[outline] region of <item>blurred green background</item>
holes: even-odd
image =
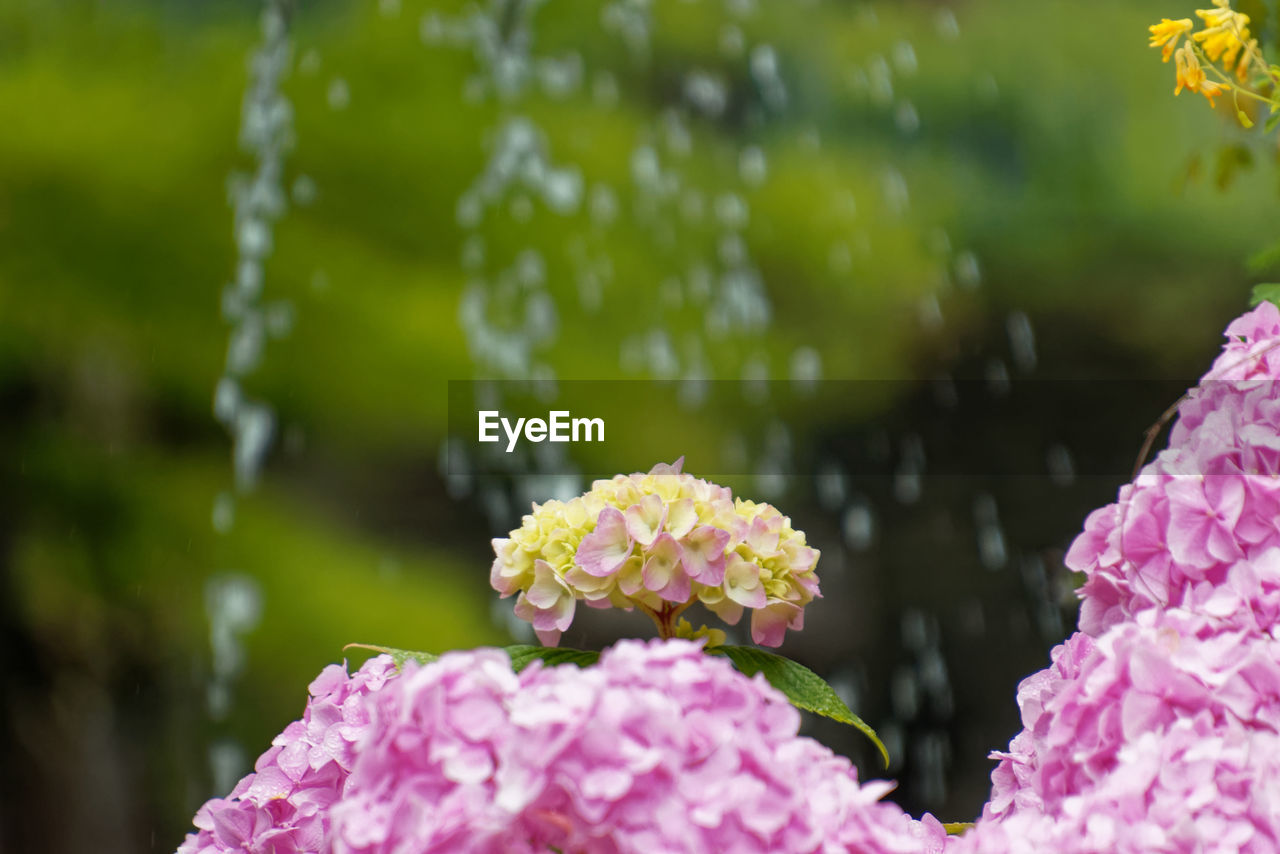
[[[578,55],[587,78],[565,98],[530,92],[512,104],[464,96],[478,62],[469,50],[423,42],[424,14],[458,12],[458,3],[330,2],[300,4],[293,19],[294,69],[283,85],[295,113],[285,186],[306,175],[316,198],[296,198],[277,225],[263,292],[293,305],[293,333],[272,343],[246,385],[274,407],[280,424],[257,491],[238,499],[231,531],[214,533],[212,502],[233,483],[228,438],[210,412],[228,341],[219,297],[236,264],[227,176],[253,166],[236,141],[260,7],[254,3],[5,1],[0,6],[0,564],[4,667],[1,849],[13,851],[172,851],[215,785],[210,746],[240,744],[241,771],[302,708],[307,683],[352,640],[434,650],[508,642],[486,582],[494,526],[477,499],[450,492],[437,464],[446,422],[446,381],[484,376],[457,318],[466,281],[456,203],[488,160],[493,128],[507,115],[527,115],[543,132],[552,159],[616,189],[622,214],[612,228],[597,228],[585,204],[572,214],[496,215],[483,225],[490,258],[532,247],[543,253],[559,331],[537,354],[561,378],[632,378],[618,349],[647,328],[702,341],[711,374],[736,379],[753,359],[781,379],[796,348],[811,348],[828,379],[909,379],[984,370],[1009,357],[1008,318],[1022,312],[1036,333],[1036,377],[1136,381],[1198,377],[1261,270],[1244,261],[1268,242],[1275,202],[1274,143],[1243,132],[1193,94],[1172,98],[1173,73],[1145,43],[1147,23],[1192,13],[1176,3],[966,2],[655,2],[647,62],[630,57],[594,2],[542,4],[530,26],[535,52]],[[1025,614],[1041,600],[1062,603],[1060,556],[1089,509],[1113,497],[1120,474],[1081,479],[1051,501],[984,485],[1006,507],[1007,552],[1039,560],[1046,593],[1015,569],[986,572],[974,543],[970,485],[925,482],[930,503],[898,508],[881,480],[860,490],[880,510],[874,547],[852,542],[841,500],[823,500],[819,478],[792,477],[780,503],[834,567],[826,597],[784,650],[843,680],[864,718],[898,732],[903,805],[962,821],[986,799],[987,750],[1000,749],[1018,727],[1012,689],[1064,634]],[[658,138],[674,109],[693,140],[680,175],[711,204],[729,186],[751,209],[739,230],[772,305],[768,327],[710,340],[697,306],[665,303],[660,284],[698,258],[716,258],[719,226],[675,221],[670,245],[633,218],[633,150]],[[230,680],[230,711],[211,716],[210,579],[253,578],[262,619],[242,633],[243,665]],[[887,393],[813,415],[797,446],[833,441],[871,415],[908,418],[912,401]],[[756,122],[747,60],[725,47],[728,21],[747,43],[773,46],[787,101]],[[1130,459],[1167,399],[1118,392],[1116,428],[1093,449]],[[598,311],[579,299],[569,244],[582,233],[614,269]],[[649,433],[715,444],[724,428],[713,413],[644,413]],[[701,70],[728,82],[732,107],[714,118],[690,112],[681,80]],[[1014,443],[1044,439],[1036,412],[1007,408],[1000,417]],[[767,159],[767,179],[745,188],[736,167],[747,145]],[[949,695],[930,712],[900,695],[941,684]],[[856,742],[819,725],[814,732],[862,761]],[[591,95],[601,69],[616,83],[616,102]],[[600,644],[615,630],[590,626],[567,641]],[[751,479],[728,482],[751,496]]]

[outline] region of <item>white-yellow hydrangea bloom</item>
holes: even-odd
[[[699,601],[731,625],[737,623],[746,608],[752,610],[751,631],[754,642],[778,647],[787,629],[802,628],[804,606],[820,594],[815,568],[820,553],[806,544],[805,535],[773,506],[734,498],[730,490],[680,472],[680,462],[658,466],[646,474],[621,475],[594,483],[591,492],[566,502],[552,501],[536,506],[508,538],[495,539],[491,584],[504,597],[517,594],[516,614],[530,621],[544,644],[555,645],[571,623],[578,600],[592,607],[640,608],[655,620],[663,637],[674,636],[678,614]]]

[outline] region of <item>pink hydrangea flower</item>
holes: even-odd
[[[1178,419],[1170,434],[1170,447],[1159,454],[1134,481],[1121,489],[1118,501],[1093,513],[1066,556],[1067,566],[1088,576],[1082,589],[1081,630],[1096,635],[1120,621],[1147,608],[1181,607],[1225,617],[1217,593],[1233,574],[1253,572],[1273,588],[1280,580],[1265,575],[1278,567],[1263,556],[1280,545],[1280,373],[1280,310],[1268,302],[1230,324],[1227,343],[1213,368],[1178,408]],[[1275,608],[1249,618],[1264,628],[1274,625]],[[1238,596],[1238,602],[1257,602],[1256,595]],[[1249,570],[1233,569],[1244,562]]]
[[[1110,505],[1091,514],[1067,556],[1068,567],[1085,573],[1079,632],[1054,651],[1052,667],[1025,680],[1017,692],[1024,725],[993,772],[993,794],[976,828],[950,845],[949,854],[1018,854],[1047,851],[1065,854],[1243,852],[1257,854],[1280,848],[1280,632],[1280,382],[1280,311],[1265,303],[1228,326],[1228,341],[1212,369],[1180,405],[1169,445]]]
[[[880,798],[893,787],[883,782],[860,784],[849,761],[798,735],[799,715],[762,677],[747,678],[689,641],[661,642],[621,641],[590,668],[530,666],[517,677],[500,651],[450,653],[425,668],[407,664],[404,676],[370,699],[374,724],[361,746],[344,799],[333,808],[334,850],[338,854],[395,852],[476,854],[561,851],[583,854],[670,852],[841,852],[941,854],[945,832],[932,816],[919,823]]]
[[[1157,851],[1172,854],[1271,854],[1280,849],[1280,816],[1274,806],[1280,802],[1280,735],[1207,710],[1173,720],[1168,726],[1137,733],[1117,749],[1112,766],[1089,786],[1059,799],[1052,814],[1027,808],[1002,817],[984,817],[965,836],[952,840],[946,854],[1150,854]]]
[[[1228,340],[1206,376],[1215,380],[1251,380],[1256,379],[1273,380],[1280,376],[1280,322],[1280,309],[1270,301],[1263,301],[1256,308],[1233,321],[1224,332]]]
[[[655,620],[663,637],[672,637],[678,616],[694,602],[700,602],[730,624],[737,624],[746,609],[751,611],[751,636],[756,643],[778,647],[788,629],[802,629],[804,606],[821,595],[815,568],[820,552],[808,546],[803,532],[771,505],[734,498],[730,490],[680,472],[680,463],[656,466],[649,474],[621,475],[594,483],[591,492],[566,502],[552,501],[537,506],[507,538],[495,539],[490,583],[503,596],[518,595],[514,613],[531,623],[542,643],[553,647],[571,623],[579,600],[590,607],[640,608]]]
[[[1058,817],[1067,816],[1072,799],[1115,783],[1114,776],[1128,763],[1125,752],[1142,739],[1183,731],[1194,721],[1192,731],[1217,737],[1228,732],[1237,743],[1252,731],[1273,735],[1280,730],[1280,640],[1247,629],[1229,630],[1210,618],[1180,610],[1162,612],[1152,609],[1115,626],[1097,640],[1079,633],[1054,650],[1052,667],[1023,681],[1018,693],[1024,728],[1006,751],[992,755],[1001,760],[993,775],[993,793],[984,811],[985,820],[1001,820],[1025,811]],[[1164,772],[1169,778],[1197,773],[1192,766],[1167,765]],[[1280,812],[1270,819],[1272,830],[1280,826]],[[1280,764],[1279,754],[1270,763]]]
[[[255,771],[244,777],[226,799],[213,798],[199,809],[193,822],[199,831],[188,835],[177,854],[214,854],[218,852],[247,852],[251,854],[280,854],[287,851],[326,854],[330,851],[329,809],[340,798],[355,758],[355,746],[370,724],[364,700],[370,693],[379,691],[395,672],[391,657],[384,655],[368,660],[356,673],[348,676],[345,665],[328,665],[309,687],[310,697],[301,720],[292,723],[272,741],[273,746],[256,761]]]

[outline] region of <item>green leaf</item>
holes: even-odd
[[[413,651],[360,643],[350,643],[343,647],[344,651],[353,648],[364,649],[391,656],[397,670],[401,669],[408,660],[413,660],[422,665],[428,664],[437,660],[439,656],[432,653],[421,651]]]
[[[555,666],[563,664],[574,664],[580,667],[586,667],[596,663],[599,657],[599,652],[556,647],[552,648],[527,645],[515,645],[504,648],[511,660],[513,669],[518,673],[535,660],[540,660],[549,666]]]
[[[1280,307],[1280,283],[1265,283],[1254,286],[1251,293],[1250,306],[1255,307],[1265,301],[1269,301]]]
[[[1280,123],[1280,109],[1274,109],[1264,124],[1264,133],[1269,133],[1277,127]]]
[[[1253,127],[1254,123],[1244,111],[1240,109],[1237,109],[1237,119],[1242,126],[1247,129]]]
[[[887,749],[873,729],[850,710],[829,685],[813,671],[798,663],[755,647],[739,646],[721,646],[708,650],[709,654],[725,655],[738,670],[749,676],[762,673],[771,685],[780,691],[797,707],[854,726],[866,735],[877,747],[887,768],[890,760]]]

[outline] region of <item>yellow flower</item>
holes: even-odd
[[[1189,19],[1172,20],[1164,17],[1161,23],[1148,27],[1151,34],[1150,46],[1155,47],[1163,45],[1162,61],[1167,62],[1176,48],[1180,37],[1192,29],[1194,23]]]
[[[1213,99],[1228,89],[1223,84],[1207,80],[1205,72],[1194,51],[1191,42],[1186,42],[1176,53],[1177,84],[1174,94],[1178,96],[1184,87],[1192,91],[1201,93],[1209,100],[1211,107],[1215,105]]]
[[[1250,37],[1248,27],[1250,20],[1247,15],[1232,11],[1228,0],[1213,0],[1215,8],[1204,10],[1196,10],[1196,14],[1204,21],[1205,29],[1194,34],[1193,38],[1200,43],[1209,59],[1216,62],[1221,59],[1225,67],[1230,68],[1235,62],[1237,54]]]
[[[1259,49],[1257,39],[1253,38],[1245,45],[1236,68],[1236,75],[1238,80],[1242,83],[1247,82],[1250,63],[1258,54]]]
[[[1198,91],[1208,99],[1211,107],[1215,106],[1213,99],[1227,90],[1228,87],[1212,81],[1203,81]]]
[[[1176,81],[1175,96],[1181,93],[1184,86],[1192,91],[1200,91],[1201,85],[1206,83],[1205,73],[1197,57],[1193,51],[1191,43],[1187,41],[1181,48],[1176,51]]]

